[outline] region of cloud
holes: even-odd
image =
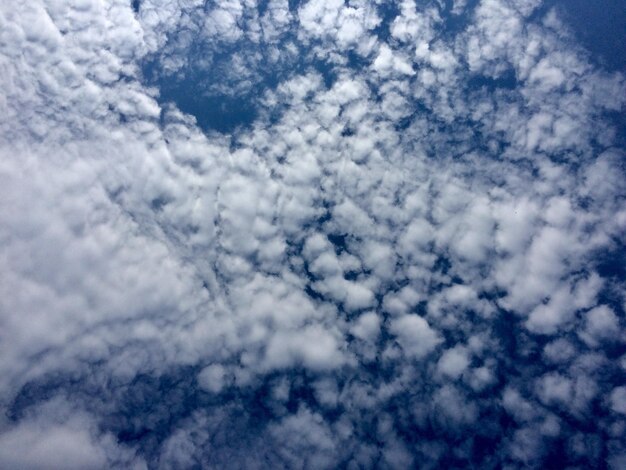
[[[29,469],[46,468],[53,469],[70,468],[74,469],[100,468],[108,466],[124,466],[135,469],[147,468],[143,459],[136,457],[132,450],[119,445],[111,434],[100,434],[96,431],[97,426],[87,413],[72,410],[71,405],[63,400],[56,399],[43,404],[16,425],[4,431],[0,437],[0,463],[9,468],[22,468]]]
[[[555,12],[532,0],[496,0],[386,4],[364,1],[172,2],[64,2],[42,1],[0,7],[0,104],[0,332],[0,466],[25,468],[384,467],[548,466],[557,460],[567,466],[620,468],[626,454],[623,442],[624,298],[621,242],[626,225],[622,131],[616,123],[626,104],[624,75],[597,68]],[[248,123],[213,129],[204,114],[230,105],[255,109]]]
[[[425,319],[415,315],[405,315],[393,320],[390,326],[390,332],[396,335],[400,344],[408,356],[412,357],[421,358],[433,351],[438,344],[442,341],[438,335],[429,325]]]
[[[457,378],[465,371],[469,364],[469,360],[467,352],[463,346],[457,346],[444,352],[436,365],[439,372],[453,379]]]
[[[626,414],[626,388],[622,386],[623,387],[617,387],[612,390],[610,397],[611,402],[611,406],[614,411],[622,414]]]

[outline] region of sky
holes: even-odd
[[[437,0],[386,2],[379,0],[35,0],[0,4],[0,469],[251,469],[626,468],[626,5],[620,0]]]

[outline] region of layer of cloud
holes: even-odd
[[[194,1],[151,2],[40,1],[0,6],[0,101],[3,111],[0,126],[0,466],[27,468],[359,467],[552,466],[620,467],[626,459],[624,291],[625,171],[614,117],[625,111],[625,77],[594,68],[558,16],[535,0],[433,1],[419,7],[408,0],[395,9],[378,2]],[[197,118],[164,101],[158,86],[182,82],[213,97],[246,99],[257,111],[254,121],[227,134],[197,127]]]

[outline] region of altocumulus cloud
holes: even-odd
[[[561,468],[622,468],[626,466],[625,202],[624,127],[626,78],[595,63],[556,9],[540,0],[371,1],[35,0],[0,4],[0,453],[1,468]]]

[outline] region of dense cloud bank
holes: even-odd
[[[626,405],[625,262],[626,205],[623,114],[626,101],[625,76],[595,66],[556,11],[536,0],[464,0],[420,2],[342,1],[40,0],[0,3],[0,453],[1,468],[519,468],[626,468]]]

